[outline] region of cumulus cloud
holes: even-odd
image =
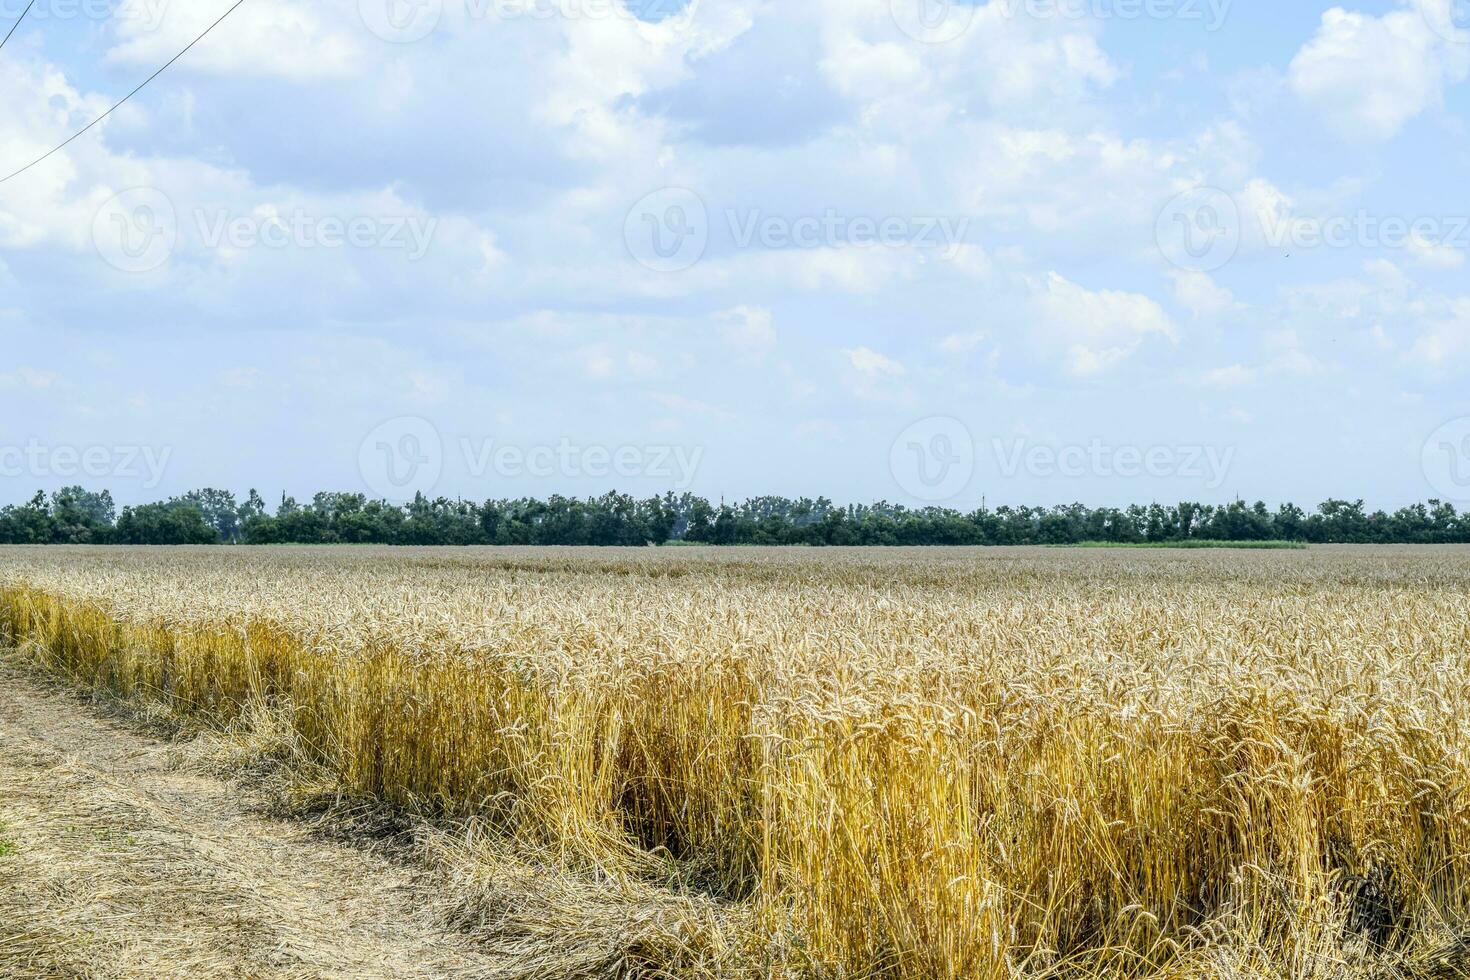
[[[1444,368],[1464,361],[1470,354],[1470,297],[1463,297],[1450,302],[1445,310],[1429,317],[1408,351],[1408,357],[1410,361],[1436,368]]]
[[[1172,320],[1157,302],[1144,295],[1114,290],[1089,290],[1054,272],[1032,285],[1032,303],[1049,345],[1061,351],[1067,372],[1079,377],[1100,374],[1116,366],[1132,354],[1151,335],[1176,340],[1177,330]]]
[[[22,366],[5,372],[0,372],[0,389],[19,389],[37,391],[49,389],[58,381],[60,376],[54,372],[37,370],[29,367]]]
[[[1432,18],[1441,0],[1414,0],[1411,9],[1396,10],[1379,17],[1335,7],[1324,13],[1317,34],[1299,51],[1291,63],[1288,75],[1292,90],[1342,135],[1354,140],[1381,141],[1394,137],[1408,122],[1442,101],[1445,85],[1464,80],[1470,71],[1470,47],[1456,43],[1434,28]]]
[[[667,411],[683,418],[704,416],[726,422],[733,421],[736,417],[733,413],[704,401],[673,393],[655,392],[649,395],[652,400]]]
[[[776,345],[777,335],[773,325],[772,312],[766,308],[741,305],[716,315],[716,320],[723,324],[722,335],[727,344],[744,357],[759,358],[770,352]]]
[[[1465,260],[1465,253],[1461,247],[1449,243],[1433,241],[1421,235],[1411,235],[1407,246],[1410,254],[1420,265],[1436,269],[1453,269],[1461,267]]]
[[[858,347],[843,351],[852,368],[865,377],[871,378],[904,376],[908,370],[900,363],[866,347]]]
[[[1373,259],[1363,262],[1359,274],[1326,282],[1301,284],[1285,290],[1291,310],[1319,314],[1341,321],[1399,312],[1406,304],[1415,287],[1414,283],[1397,264],[1384,259]]]
[[[940,349],[946,353],[953,354],[963,354],[971,352],[978,348],[988,339],[988,335],[983,331],[970,331],[972,332],[948,334],[940,343]]]
[[[1238,364],[1234,364],[1209,370],[1200,377],[1200,383],[1206,387],[1222,389],[1228,389],[1248,385],[1254,381],[1257,373],[1254,369]]]
[[[893,0],[823,0],[811,8],[818,12],[825,53],[819,65],[830,87],[857,103],[864,126],[903,133],[949,120],[974,108],[1011,110],[1018,106],[1074,100],[1110,86],[1120,73],[1098,44],[1090,26],[1065,19],[1015,16],[1006,3],[987,3],[966,11],[961,29],[944,43],[919,44],[901,29]]]
[[[368,67],[371,38],[357,14],[354,3],[332,0],[307,5],[279,0],[253,0],[234,11],[218,29],[192,49],[181,65],[183,71],[247,77],[274,76],[297,81],[352,77]],[[116,18],[117,42],[107,54],[109,62],[152,70],[168,61],[209,27],[230,5],[222,0],[191,0],[185,3],[156,0],[132,0],[139,12],[158,8],[158,17],[130,16]]]
[[[433,286],[444,296],[491,288],[507,258],[492,231],[459,214],[436,214],[391,189],[314,188],[291,184],[262,185],[246,170],[216,163],[208,153],[143,155],[114,149],[114,118],[0,188],[0,249],[57,249],[75,258],[62,266],[66,276],[105,297],[108,289],[144,294],[164,287],[212,312],[233,317],[241,311],[328,309],[339,314],[372,293],[381,312],[395,290]],[[30,160],[66,139],[80,124],[101,114],[111,100],[77,89],[56,66],[20,57],[0,59],[0,84],[12,96],[0,102],[0,142],[8,164]]]
[[[908,368],[898,361],[864,346],[842,350],[846,366],[842,379],[849,392],[858,399],[871,402],[900,404],[911,402],[914,396],[904,383],[904,379],[909,373]]]
[[[1208,274],[1196,271],[1174,270],[1171,275],[1177,301],[1196,316],[1203,317],[1215,316],[1231,309],[1236,304],[1234,294],[1228,289],[1220,286]]]
[[[114,193],[103,179],[121,188],[149,182],[149,167],[143,163],[112,153],[102,140],[79,140],[41,165],[0,186],[0,247],[23,248],[60,244],[76,249],[89,245],[93,219],[99,206]],[[34,160],[70,136],[79,119],[95,118],[109,106],[106,98],[79,90],[57,67],[16,57],[0,58],[0,87],[8,94],[0,103],[0,170],[8,173]]]
[[[1292,329],[1271,331],[1266,335],[1264,343],[1268,356],[1265,369],[1272,373],[1302,376],[1321,373],[1327,369],[1326,365],[1309,350],[1297,331]]]

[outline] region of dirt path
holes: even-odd
[[[0,653],[0,976],[7,978],[259,978],[273,980],[314,978],[462,978],[494,976],[502,966],[460,935],[446,932],[427,909],[425,877],[344,846],[315,840],[300,826],[251,814],[227,783],[177,770],[171,744],[148,738],[5,662]]]

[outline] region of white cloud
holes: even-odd
[[[793,432],[800,437],[811,439],[819,439],[826,442],[839,442],[843,440],[843,430],[834,422],[824,419],[812,419],[802,421],[794,427]]]
[[[944,257],[950,264],[968,278],[979,281],[990,280],[994,270],[994,264],[991,257],[983,247],[966,243],[952,245],[945,250]]]
[[[535,22],[509,24],[523,44],[537,44],[549,32],[556,40],[557,53],[548,59],[534,89],[537,94],[533,112],[541,122],[568,129],[573,136],[564,145],[564,151],[575,157],[626,164],[660,152],[664,122],[627,108],[626,100],[675,85],[691,76],[693,65],[745,33],[753,22],[748,0],[732,0],[717,4],[697,4],[684,16],[669,17],[655,25],[626,16],[526,18]],[[507,25],[462,24],[470,44],[478,48],[486,31]]]
[[[1239,363],[1207,371],[1200,379],[1200,383],[1207,387],[1225,389],[1240,387],[1252,383],[1256,377],[1256,371]]]
[[[1408,242],[1408,250],[1415,260],[1426,267],[1441,269],[1451,269],[1458,268],[1464,264],[1465,255],[1463,250],[1453,245],[1430,241],[1418,235],[1412,235]]]
[[[758,261],[783,267],[790,280],[804,290],[819,291],[832,289],[854,293],[867,293],[881,290],[907,262],[907,250],[898,248],[841,247],[797,250],[795,254],[777,254],[762,256]]]
[[[1374,315],[1397,312],[1405,306],[1414,284],[1397,264],[1384,259],[1370,259],[1362,263],[1362,275],[1320,283],[1308,283],[1291,287],[1285,293],[1293,311],[1304,311],[1323,315],[1336,320],[1352,320]]]
[[[1265,370],[1273,373],[1300,376],[1312,375],[1324,372],[1327,366],[1307,350],[1298,333],[1294,330],[1287,329],[1268,333],[1264,341],[1268,356]]]
[[[726,422],[733,421],[736,417],[733,413],[703,401],[692,399],[675,393],[653,392],[649,397],[663,408],[681,417],[700,416],[715,418]]]
[[[249,390],[255,388],[261,377],[261,372],[254,367],[228,369],[219,373],[217,377],[219,384],[226,388]]]
[[[1174,270],[1171,276],[1174,282],[1175,296],[1179,303],[1198,317],[1214,316],[1227,311],[1236,305],[1233,293],[1228,289],[1217,285],[1208,274],[1196,271]]]
[[[775,348],[777,335],[773,325],[772,312],[767,308],[742,305],[715,315],[715,319],[724,324],[722,334],[725,342],[743,356],[749,358],[761,358]]]
[[[1103,130],[1087,129],[1077,132],[1056,126],[1028,127],[983,118],[954,125],[936,151],[952,172],[948,173],[963,212],[978,218],[1012,221],[1019,218],[1039,232],[1074,237],[1092,230],[1114,234],[1121,224],[1151,228],[1160,207],[1171,197],[1170,174],[1180,164],[1180,151],[1143,140],[1126,140]],[[1229,154],[1211,149],[1209,158],[1226,167]],[[1198,148],[1190,147],[1187,151],[1192,157]]]
[[[1402,9],[1377,17],[1334,7],[1324,13],[1317,34],[1297,54],[1289,67],[1289,82],[1296,95],[1324,117],[1328,124],[1347,138],[1369,141],[1390,140],[1409,121],[1442,101],[1445,84],[1464,80],[1470,69],[1470,49],[1453,43],[1433,28],[1424,9]],[[1415,0],[1416,7],[1428,8],[1439,0]]]
[[[1063,353],[1067,371],[1076,376],[1096,375],[1111,369],[1131,355],[1147,337],[1157,335],[1176,340],[1177,332],[1174,323],[1156,301],[1140,294],[1111,290],[1090,291],[1053,272],[1043,281],[1032,284],[1032,302],[1048,342]]]
[[[1291,197],[1265,178],[1252,178],[1236,197],[1240,211],[1242,248],[1252,250],[1278,246],[1285,241],[1293,226],[1295,203]]]
[[[1377,301],[1381,294],[1373,286],[1357,278],[1346,278],[1327,283],[1314,283],[1292,287],[1286,291],[1291,309],[1319,314],[1338,320],[1349,320],[1358,319],[1370,313],[1376,314],[1382,311]]]
[[[639,378],[650,377],[658,372],[659,366],[657,359],[641,351],[633,350],[618,352],[609,344],[600,343],[581,347],[575,352],[586,377],[596,380],[605,380],[620,376]]]
[[[102,139],[106,125],[91,140],[78,140],[46,161],[0,187],[0,248],[22,248],[58,244],[75,249],[91,248],[92,221],[99,208],[114,192],[100,181],[104,176],[119,188],[148,184],[150,169],[144,163],[112,154]],[[102,96],[80,92],[56,67],[8,55],[0,60],[0,90],[7,94],[0,102],[0,140],[7,173],[32,161],[70,136],[75,120],[100,116],[109,105]]]
[[[1269,332],[1263,339],[1264,359],[1258,366],[1235,363],[1208,370],[1199,375],[1197,381],[1200,386],[1224,391],[1260,384],[1274,375],[1305,376],[1322,373],[1327,367],[1309,353],[1297,332],[1291,329]]]
[[[1369,259],[1364,262],[1363,269],[1371,281],[1380,288],[1402,295],[1407,293],[1414,284],[1397,264],[1387,259]]]
[[[381,297],[396,285],[424,288],[430,280],[445,292],[487,288],[485,278],[508,262],[492,234],[460,215],[438,215],[405,200],[395,190],[305,189],[287,184],[261,187],[246,169],[213,164],[213,150],[197,155],[145,155],[112,149],[116,115],[48,160],[0,187],[0,249],[63,248],[82,258],[68,267],[83,282],[103,282],[120,289],[145,292],[164,283],[212,312],[273,301],[293,307],[342,303],[371,292]],[[0,143],[8,166],[30,160],[71,135],[80,120],[98,117],[110,100],[81,92],[54,66],[19,57],[0,59],[0,88],[12,96],[0,101]],[[108,219],[145,218],[141,211],[127,213],[132,204],[146,204],[148,228],[172,228],[175,240],[147,275],[127,275],[107,264],[118,260],[119,235],[135,242],[133,227],[108,223]],[[346,232],[371,222],[371,246],[361,247]],[[339,247],[322,245],[316,233],[337,227]],[[248,225],[244,240],[228,232],[235,221]],[[141,131],[147,133],[154,123],[141,115]],[[134,195],[116,204],[116,195],[126,191]]]
[[[272,76],[303,82],[327,78],[351,78],[367,67],[369,42],[376,43],[358,18],[355,3],[333,0],[309,5],[278,0],[252,0],[235,11],[216,30],[191,50],[180,66],[187,71],[247,77]],[[157,23],[143,16],[121,17],[116,20],[119,42],[107,53],[108,62],[153,69],[167,62],[209,27],[230,5],[221,0],[166,3]],[[157,5],[161,0],[141,0],[134,5],[143,10]]]
[[[584,374],[590,379],[601,380],[612,377],[617,368],[617,361],[614,355],[605,344],[585,346],[576,352],[581,362]]]
[[[649,377],[658,373],[660,366],[658,359],[641,351],[629,351],[625,357],[625,362],[631,374],[638,377]]]
[[[850,364],[860,374],[872,378],[887,376],[896,377],[905,375],[907,370],[902,364],[866,347],[843,350]]]
[[[974,351],[988,339],[988,335],[982,331],[974,331],[972,332],[950,334],[941,341],[939,346],[942,351],[952,354],[962,354]]]
[[[870,295],[880,293],[896,283],[918,276],[926,261],[921,249],[903,246],[855,246],[773,249],[751,248],[729,256],[706,258],[679,275],[666,275],[641,268],[631,269],[621,256],[614,264],[547,265],[535,271],[540,284],[557,290],[564,296],[579,290],[604,299],[610,295],[634,295],[660,298],[707,296],[721,290],[748,292],[752,289],[784,288],[807,293]]]
[[[1470,297],[1463,297],[1451,302],[1445,312],[1430,318],[1408,352],[1407,357],[1411,361],[1437,368],[1447,367],[1452,363],[1458,363],[1470,354]]]
[[[827,55],[821,63],[821,68],[843,95],[863,101],[874,101],[895,92],[908,92],[925,84],[925,68],[914,46],[897,43],[868,43],[855,36],[849,35],[832,40]]]
[[[913,394],[903,382],[908,373],[906,366],[896,360],[863,346],[842,351],[847,363],[842,378],[847,389],[856,397],[865,401],[894,404],[907,404],[913,400]]]
[[[487,275],[494,273],[503,267],[508,259],[507,254],[499,248],[496,234],[492,232],[479,232],[473,244],[477,250],[482,261],[481,273]]]
[[[37,370],[29,367],[22,366],[6,372],[0,373],[0,390],[11,389],[23,389],[38,391],[49,389],[59,380],[59,375],[53,372]]]
[[[1076,100],[1110,86],[1121,74],[1097,43],[1091,26],[1066,19],[1013,16],[1005,3],[994,2],[976,6],[971,24],[959,36],[944,44],[917,44],[900,30],[893,13],[893,0],[824,0],[817,6],[826,48],[820,67],[835,90],[863,104],[862,119],[871,126],[903,128],[915,120],[937,120],[965,110],[966,100],[979,99],[988,107],[1004,108],[1021,104]]]

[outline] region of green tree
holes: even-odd
[[[55,538],[55,529],[44,492],[39,492],[25,505],[12,505],[0,510],[0,543],[15,544],[50,544]]]
[[[234,543],[239,540],[241,532],[241,509],[233,493],[211,488],[192,491],[177,499],[179,503],[195,507],[201,514],[206,523],[213,527],[220,542]]]
[[[92,493],[79,486],[72,486],[53,493],[50,502],[50,517],[52,525],[52,542],[68,544],[106,543],[110,538],[115,518],[115,506],[110,492]]]
[[[169,503],[154,503],[124,509],[117,523],[115,537],[120,543],[143,545],[194,545],[215,543],[219,540],[216,529],[207,522],[199,509],[191,504]]]

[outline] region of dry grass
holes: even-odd
[[[1069,977],[1422,978],[1459,976],[1470,907],[1470,551],[1405,549],[1256,552],[951,552],[198,550],[0,550],[0,628],[66,676],[214,724],[274,727],[292,768],[324,774],[338,792],[475,822],[482,858],[465,863],[466,915],[489,934],[552,928],[535,903],[581,910],[584,934],[597,933],[598,896],[619,909],[618,890],[662,886],[672,901],[635,924],[605,925],[586,960],[547,968],[565,975],[953,978]],[[533,895],[542,864],[563,868],[528,905],[495,909],[495,894]],[[678,891],[711,895],[711,912],[691,917]]]
[[[235,977],[263,980],[524,980],[518,957],[486,948],[467,935],[444,928],[443,881],[423,862],[384,862],[359,848],[320,838],[309,824],[268,819],[242,804],[232,785],[194,773],[193,759],[226,739],[158,740],[127,719],[45,684],[3,654],[0,664],[0,829],[14,844],[0,859],[0,976],[8,980],[188,980]]]

